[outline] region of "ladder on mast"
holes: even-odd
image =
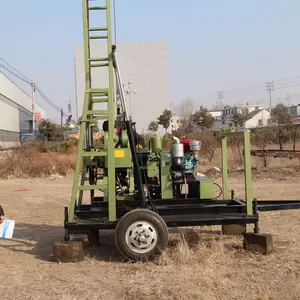
[[[82,0],[83,24],[84,48],[85,70],[85,92],[83,109],[81,119],[77,158],[74,175],[70,207],[69,206],[68,222],[73,222],[74,214],[75,209],[82,204],[83,191],[90,191],[91,202],[93,198],[95,190],[102,190],[106,193],[108,201],[108,220],[112,221],[116,220],[116,195],[115,191],[116,187],[115,171],[114,140],[115,104],[114,98],[112,46],[111,6],[110,0],[105,0],[105,6],[98,6],[92,5],[93,0]],[[93,127],[100,120],[108,120],[108,136],[107,147],[105,151],[94,148]],[[107,173],[103,175],[103,183],[97,185],[97,165],[92,163],[92,159],[98,156],[106,157],[108,162]],[[91,40],[99,40],[106,41],[107,51],[107,56],[98,58],[91,57]],[[94,86],[99,82],[92,82],[91,70],[97,68],[106,69],[108,76],[108,86],[102,87]],[[106,16],[106,25],[103,27],[93,27],[91,24],[91,13],[100,14],[99,12],[105,12]],[[94,106],[100,103],[106,105],[105,109],[98,109]],[[101,16],[97,16],[96,20],[101,20]],[[86,180],[86,173],[90,173]],[[81,179],[79,184],[80,175],[81,170]],[[84,185],[87,180],[88,184]]]

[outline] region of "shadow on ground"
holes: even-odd
[[[45,224],[16,223],[13,239],[4,240],[0,240],[0,247],[7,250],[33,256],[37,259],[45,261],[53,261],[53,244],[64,240],[64,230],[63,226],[57,226]],[[110,262],[122,262],[123,260],[115,246],[114,239],[114,231],[109,230],[101,232],[100,237],[100,246],[86,247],[85,249],[86,257],[89,257],[98,260]],[[170,235],[174,234],[183,233],[189,247],[193,247],[198,244],[201,238],[201,234],[207,234],[215,236],[220,235],[220,231],[207,231],[199,229],[193,229],[185,228],[187,229],[170,228]],[[174,247],[179,239],[170,239],[169,243],[169,247]]]
[[[31,255],[38,259],[42,260],[47,261],[51,260],[51,255],[53,252],[53,243],[62,240],[64,236],[64,228],[62,227],[44,224],[38,224],[18,223],[16,222],[13,238],[5,240],[6,239],[1,240],[0,247],[14,252],[22,253]]]
[[[13,238],[5,240],[5,239],[0,240],[0,248],[15,252],[27,254],[34,256],[37,259],[45,261],[53,261],[53,247],[54,243],[64,241],[64,230],[63,226],[57,226],[45,224],[16,223]],[[114,244],[113,235],[112,233],[104,233],[100,240],[100,246],[96,247],[85,247],[86,256],[105,261],[121,261],[122,259],[117,250]]]

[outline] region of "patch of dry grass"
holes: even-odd
[[[297,283],[299,276],[297,272],[297,266],[292,264],[286,265],[286,256],[279,260],[276,254],[265,257],[244,251],[241,247],[241,239],[237,238],[200,233],[200,241],[190,246],[190,240],[179,235],[173,237],[174,244],[170,246],[164,254],[154,262],[144,263],[131,263],[105,262],[98,258],[87,258],[83,263],[69,264],[44,264],[37,266],[40,275],[34,278],[29,273],[25,282],[21,281],[25,277],[24,269],[14,267],[8,271],[15,274],[14,287],[18,286],[18,296],[6,299],[20,299],[23,291],[22,299],[30,299],[34,300],[45,299],[62,299],[66,300],[77,299],[86,300],[95,299],[120,300],[150,300],[154,299],[167,300],[195,299],[204,300],[238,300],[242,299],[249,300],[267,299],[278,300],[288,299],[293,300],[299,299],[300,287]],[[6,295],[13,295],[13,291],[6,291]]]
[[[235,300],[278,299],[290,299],[294,300],[299,299],[300,286],[296,284],[299,273],[295,272],[298,268],[291,263],[287,265],[282,265],[286,258],[280,259],[274,254],[267,257],[247,252],[242,249],[242,241],[240,237],[219,236],[214,233],[204,233],[200,231],[192,231],[185,235],[179,234],[172,236],[169,247],[156,261],[147,263],[125,264],[112,263],[119,272],[114,277],[110,272],[107,279],[108,288],[113,288],[113,292],[105,295],[101,292],[98,298],[93,298],[94,294],[89,295],[92,299],[103,299],[104,296],[108,299],[147,300],[153,299],[168,300],[195,299],[204,300],[231,299]],[[98,263],[95,259],[89,259],[87,266],[92,271]],[[110,285],[115,282],[114,287]]]
[[[0,178],[15,177],[41,177],[56,174],[65,176],[68,172],[74,170],[76,162],[76,156],[77,148],[76,141],[71,140],[65,142],[59,143],[51,148],[47,148],[43,142],[39,143],[31,143],[21,148],[1,153],[0,160]],[[300,159],[278,158],[269,158],[267,169],[263,165],[263,159],[260,157],[251,157],[252,165],[253,169],[264,172],[281,173],[285,175],[290,175],[298,171],[300,166]],[[227,154],[228,162],[228,167],[230,171],[243,170],[243,165],[242,146],[229,145]],[[200,152],[199,157],[198,171],[204,173],[213,167],[219,167],[221,170],[221,148],[216,148],[212,158],[209,162],[207,155]],[[284,149],[290,149],[294,146],[290,143],[285,145]],[[277,145],[269,145],[267,148],[278,149]],[[300,146],[297,144],[297,150]],[[258,147],[251,147],[254,149]]]
[[[267,256],[252,253],[242,249],[242,237],[221,236],[219,226],[186,229],[185,233],[171,233],[169,246],[163,255],[152,262],[142,263],[123,263],[114,246],[113,236],[103,237],[99,248],[89,249],[85,260],[79,263],[59,264],[52,262],[50,258],[53,242],[63,239],[63,206],[69,203],[72,180],[72,175],[54,182],[37,178],[30,180],[0,180],[0,198],[8,216],[16,221],[15,238],[11,241],[0,240],[0,250],[3,258],[0,262],[0,281],[2,285],[1,291],[4,299],[12,300],[69,300],[73,299],[88,300],[153,299],[168,300],[172,299],[227,300],[263,300],[267,294],[273,300],[299,300],[300,290],[300,239],[300,210],[260,213],[260,228],[262,233],[272,233],[274,240],[274,252]],[[300,192],[299,181],[293,180],[284,183],[277,180],[261,178],[253,182],[255,195],[259,199],[280,199],[283,192],[285,199],[296,199]],[[231,184],[233,189],[242,192],[243,180],[233,178]],[[24,188],[28,189],[22,193],[15,190]]]
[[[20,178],[26,178],[41,177],[53,175],[66,175],[70,171],[74,170],[76,162],[76,149],[71,149],[65,152],[67,153],[48,151],[50,152],[41,152],[35,148],[31,147],[29,148],[19,149],[6,152],[2,157],[0,161],[0,178],[9,178],[13,177]]]
[[[125,299],[153,299],[158,298],[163,300],[176,299],[206,299],[210,300],[219,299],[266,299],[266,295],[271,297],[268,299],[288,299],[299,299],[300,285],[295,284],[299,274],[299,269],[291,263],[287,266],[282,265],[283,260],[273,255],[266,257],[248,252],[242,249],[242,238],[216,235],[193,231],[188,237],[179,236],[175,237],[175,245],[171,246],[158,260],[155,265],[149,264],[142,266],[136,271],[137,278],[148,284],[134,285],[134,281],[128,282],[131,288],[126,290]],[[289,275],[290,282],[286,281]],[[160,276],[162,272],[165,277]]]

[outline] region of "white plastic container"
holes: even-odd
[[[12,220],[5,219],[3,223],[1,224],[0,225],[0,238],[5,239],[11,239],[13,236],[15,224],[15,222],[16,221]]]

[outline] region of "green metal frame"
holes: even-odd
[[[244,131],[238,132],[233,131],[229,132],[225,131],[221,132],[221,149],[222,171],[222,175],[223,195],[223,199],[226,200],[230,198],[229,193],[228,186],[229,188],[228,181],[228,177],[227,146],[227,141],[228,137],[233,136],[242,136],[244,145],[244,173],[245,193],[246,207],[247,215],[253,215],[253,206],[252,189],[251,166],[251,156],[250,152],[251,148],[250,137],[250,133],[249,129]]]
[[[76,207],[82,205],[83,191],[91,191],[103,189],[104,193],[108,195],[108,221],[116,221],[116,195],[115,191],[116,181],[115,177],[114,136],[115,107],[114,92],[113,71],[112,50],[111,4],[110,0],[106,0],[106,7],[95,6],[90,6],[91,1],[87,0],[82,0],[83,24],[84,47],[85,67],[85,93],[82,117],[80,128],[80,135],[78,148],[77,159],[74,176],[71,200],[69,210],[68,221],[72,223],[74,216],[74,211]],[[108,162],[107,171],[107,176],[102,177],[103,184],[90,185],[86,175],[88,166],[95,165],[93,162],[94,158],[99,156],[106,157]],[[106,149],[102,150],[94,149],[93,135],[92,126],[100,120],[108,120],[108,137]],[[109,81],[109,87],[102,87],[92,88],[91,68],[107,68]],[[108,57],[102,58],[91,58],[90,45],[90,40],[106,40]],[[90,28],[90,11],[106,11],[106,27],[102,28]],[[94,104],[97,103],[107,103],[107,110],[96,110]],[[82,165],[81,181],[79,186],[78,181],[80,175],[80,169]],[[91,35],[91,33],[100,33],[97,35]],[[103,36],[99,34],[105,32]],[[84,185],[87,180],[88,184]],[[78,203],[77,196],[79,194]]]

